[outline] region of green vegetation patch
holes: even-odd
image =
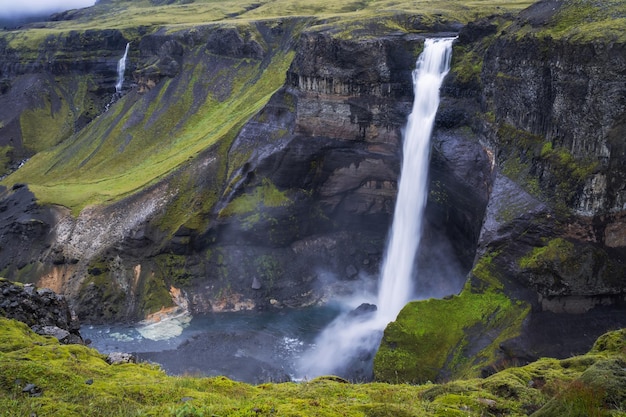
[[[219,21],[223,22],[254,21],[280,18],[290,16],[316,16],[322,25],[327,24],[335,19],[351,24],[372,21],[379,15],[382,21],[387,20],[388,16],[401,16],[396,24],[400,27],[423,27],[434,22],[444,24],[451,21],[464,23],[482,17],[520,10],[532,4],[532,0],[442,0],[435,2],[424,0],[353,0],[342,2],[334,2],[327,0],[314,0],[310,1],[296,0],[232,0],[225,2],[210,0],[199,0],[179,2],[157,2],[149,0],[136,0],[131,2],[124,0],[112,0],[98,3],[94,7],[80,11],[71,21],[46,22],[46,28],[38,30],[48,34],[70,29],[78,30],[97,29],[102,28],[128,30],[139,27],[146,27],[162,25],[177,28]],[[401,20],[419,12],[419,22],[412,19],[406,23]]]
[[[125,306],[128,294],[117,282],[113,276],[113,274],[104,263],[99,262],[91,268],[88,276],[82,283],[78,294],[79,302],[76,304],[81,307],[84,311],[77,313],[81,316],[90,317],[96,317],[100,320],[107,321],[121,320],[125,312]]]
[[[13,150],[12,146],[6,145],[8,146],[0,146],[0,176],[1,176],[8,172],[11,162],[11,155]]]
[[[283,191],[278,190],[274,184],[268,178],[264,178],[259,186],[255,187],[252,192],[246,193],[235,198],[223,209],[220,212],[220,216],[225,217],[236,215],[248,215],[252,213],[252,216],[259,213],[259,211],[265,208],[284,207],[292,204],[292,200],[287,197]]]
[[[175,233],[182,227],[192,230],[201,229],[207,225],[210,218],[209,213],[218,199],[221,188],[219,179],[223,178],[224,164],[219,164],[216,168],[209,163],[204,166],[202,173],[196,171],[195,166],[183,167],[169,176],[168,181],[169,186],[177,191],[175,196],[163,213],[160,214],[155,223],[161,229],[171,234]],[[219,146],[216,153],[220,155],[220,159],[225,160]]]
[[[53,146],[70,136],[73,132],[73,119],[71,115],[69,107],[66,101],[60,100],[58,96],[52,97],[47,95],[43,97],[42,106],[28,109],[22,112],[20,116],[20,124],[24,146],[33,152],[44,150]],[[58,109],[55,110],[51,102],[53,99],[58,102]]]
[[[493,260],[498,254],[486,254],[476,265],[473,271],[474,279],[469,281],[460,294],[447,299],[432,299],[409,303],[399,314],[397,320],[388,325],[374,362],[374,373],[377,380],[392,382],[422,383],[440,379],[443,374],[451,374],[455,377],[477,376],[484,367],[496,362],[496,352],[502,342],[518,335],[524,318],[528,313],[530,307],[524,303],[513,300],[504,294],[501,282],[494,274]],[[493,335],[485,340],[485,334]]]
[[[554,176],[558,179],[555,190],[558,198],[568,201],[572,199],[580,190],[586,179],[590,177],[598,168],[599,164],[590,158],[577,158],[573,156],[569,150],[563,147],[555,147],[549,142],[545,142],[541,148],[540,157],[544,162],[548,163]]]
[[[461,294],[450,299],[439,300],[435,299],[411,303],[402,310],[396,321],[389,324],[375,360],[375,376],[377,380],[389,382],[400,382],[421,383],[438,380],[442,370],[452,371],[455,376],[476,376],[482,368],[495,359],[494,355],[500,343],[517,335],[523,318],[529,310],[525,305],[513,302],[503,294],[494,292],[481,294],[473,293],[466,289]],[[468,356],[465,347],[477,334],[494,330],[501,332],[473,357]]]
[[[550,264],[555,263],[565,264],[570,259],[574,250],[574,244],[561,238],[549,240],[545,246],[533,248],[531,252],[519,260],[520,267],[534,269],[543,268]]]
[[[536,156],[540,154],[544,139],[542,136],[532,134],[523,130],[517,129],[513,126],[506,124],[500,124],[497,134],[503,145],[503,151],[501,157],[503,160],[501,163],[502,171],[505,175],[519,183],[532,195],[538,196],[542,193],[537,179],[534,175],[533,164],[536,160]]]
[[[174,287],[179,288],[188,286],[191,280],[191,276],[188,265],[188,258],[182,255],[168,254],[159,254],[155,259],[157,274],[164,282],[171,283]]]
[[[144,279],[139,298],[141,300],[140,307],[142,315],[146,316],[167,307],[172,307],[174,304],[165,280],[152,274],[150,274]]]
[[[550,36],[554,38],[564,38],[576,42],[586,42],[598,40],[605,42],[622,42],[626,41],[626,3],[621,0],[605,0],[601,1],[587,0],[565,0],[551,21],[547,28],[540,30],[539,34],[543,36]]]
[[[567,212],[572,205],[575,198],[580,193],[587,179],[598,170],[599,165],[596,159],[575,157],[567,148],[560,146],[555,146],[540,135],[535,135],[507,124],[501,124],[497,131],[502,147],[498,157],[504,174],[521,185],[532,195],[540,197],[545,201],[550,201],[558,211]]]
[[[476,84],[480,85],[481,81],[481,75],[483,64],[483,57],[474,51],[468,49],[464,46],[456,46],[454,49],[451,68],[451,73],[455,76],[457,80],[463,84]]]

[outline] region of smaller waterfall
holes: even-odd
[[[127,43],[123,57],[118,61],[117,70],[117,81],[115,87],[117,93],[121,93],[124,79],[124,75],[126,67],[126,62],[129,49],[130,43]]]

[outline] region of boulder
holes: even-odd
[[[110,365],[130,363],[137,363],[137,358],[133,354],[120,352],[112,352],[107,355],[106,360]]]

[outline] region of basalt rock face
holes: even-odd
[[[26,323],[37,333],[56,337],[63,343],[83,343],[79,331],[79,322],[73,314],[64,298],[45,288],[37,288],[31,284],[17,285],[4,279],[0,279],[0,315]]]
[[[509,241],[502,253],[510,253],[518,265],[510,267],[521,280],[539,293],[543,307],[551,311],[583,311],[598,303],[622,299],[626,285],[623,279],[626,243],[623,238],[625,205],[624,172],[625,157],[623,145],[626,104],[623,100],[626,88],[621,80],[626,72],[625,46],[621,44],[575,44],[549,39],[524,38],[515,41],[505,38],[495,42],[486,55],[482,76],[485,83],[484,98],[487,111],[493,112],[495,120],[489,131],[500,170],[498,175],[514,180],[520,188],[514,192],[507,186],[495,187],[492,199],[494,206],[512,194],[517,195],[516,203],[495,209],[487,218],[481,245],[484,251],[492,250],[504,241]],[[579,297],[590,297],[586,306],[581,305]],[[537,230],[522,237],[523,229]],[[507,180],[503,179],[496,182],[503,185]],[[578,300],[569,305],[568,299]],[[557,250],[550,255],[552,246]]]
[[[488,205],[479,231],[478,248],[471,273],[460,297],[410,304],[399,314],[397,325],[388,326],[375,364],[375,373],[382,380],[424,381],[464,374],[487,374],[508,363],[522,363],[546,355],[562,357],[587,351],[596,337],[608,329],[626,325],[624,318],[626,248],[622,238],[624,227],[624,45],[616,42],[583,42],[515,32],[528,25],[540,27],[561,5],[556,2],[540,2],[522,14],[508,30],[510,34],[493,30],[493,23],[485,20],[469,26],[459,35],[459,48],[454,51],[469,55],[462,56],[443,89],[442,112],[456,112],[457,120],[465,119],[490,157],[493,169],[486,171]],[[438,311],[466,311],[460,320],[429,327],[420,317],[439,321]],[[438,353],[428,350],[437,340],[448,340],[449,346]],[[440,357],[425,365],[423,359],[408,363],[400,359],[403,353],[415,358]],[[469,77],[465,59],[481,68]],[[471,301],[474,294],[482,294],[481,304]],[[402,376],[385,371],[405,369]],[[496,299],[504,294],[510,300],[503,303]],[[479,116],[475,118],[467,109],[472,106]],[[484,310],[472,320],[472,311]],[[472,53],[482,57],[471,62]],[[471,366],[463,358],[472,358]],[[462,326],[463,331],[452,336]]]
[[[203,236],[189,237],[203,248],[211,248],[211,268],[218,273],[211,285],[219,285],[219,274],[242,277],[232,291],[231,309],[243,305],[265,308],[271,306],[298,306],[322,302],[332,296],[375,284],[393,208],[398,177],[401,134],[412,100],[411,71],[422,39],[413,37],[391,37],[362,42],[341,41],[324,34],[303,34],[284,87],[276,93],[262,111],[245,125],[229,150],[229,160],[236,161],[243,155],[249,155],[228,177],[225,198],[218,203],[217,221]],[[480,220],[486,201],[484,196],[468,205],[452,206],[460,199],[476,193],[463,178],[462,168],[442,173],[466,157],[454,157],[451,144],[459,140],[457,135],[449,134],[438,139],[441,149],[440,174],[433,176],[443,194],[450,189],[450,200],[431,205],[427,233],[433,243],[424,245],[421,258],[437,263],[443,247],[459,261],[451,264],[446,273],[457,278],[453,285],[438,284],[430,276],[424,279],[423,286],[432,286],[432,294],[445,295],[459,290],[464,268],[468,269],[472,257],[450,242],[476,244]],[[193,293],[192,305],[199,310],[223,308],[207,291],[197,288]],[[463,148],[471,151],[472,169],[480,171],[486,166],[483,148],[476,142]],[[469,238],[455,241],[449,233],[460,230]],[[444,175],[458,180],[441,182]],[[244,201],[254,202],[253,206],[244,208]],[[455,215],[458,222],[445,222]]]
[[[509,358],[531,358],[549,353],[558,357],[584,351],[596,337],[608,328],[624,326],[623,316],[626,266],[626,245],[623,238],[625,157],[624,148],[626,105],[623,99],[626,89],[622,81],[626,72],[625,45],[615,43],[581,43],[527,36],[517,40],[504,36],[495,41],[487,51],[481,75],[484,85],[482,97],[484,109],[493,117],[486,125],[485,136],[495,156],[496,176],[479,243],[478,258],[488,256],[493,262],[492,266],[513,297],[529,303],[533,307],[520,336],[504,345],[503,355]],[[557,351],[567,345],[573,352]]]
[[[2,216],[0,220],[0,226],[5,234],[2,246],[2,257],[4,261],[5,274],[17,278],[20,271],[30,265],[33,260],[40,259],[43,253],[49,250],[52,244],[50,231],[56,223],[56,219],[49,209],[40,207],[36,202],[35,197],[24,184],[18,184],[10,190],[4,189],[0,190],[0,212]]]

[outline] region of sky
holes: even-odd
[[[92,6],[96,0],[0,0],[0,18],[24,17],[24,16],[49,14],[66,10]]]

